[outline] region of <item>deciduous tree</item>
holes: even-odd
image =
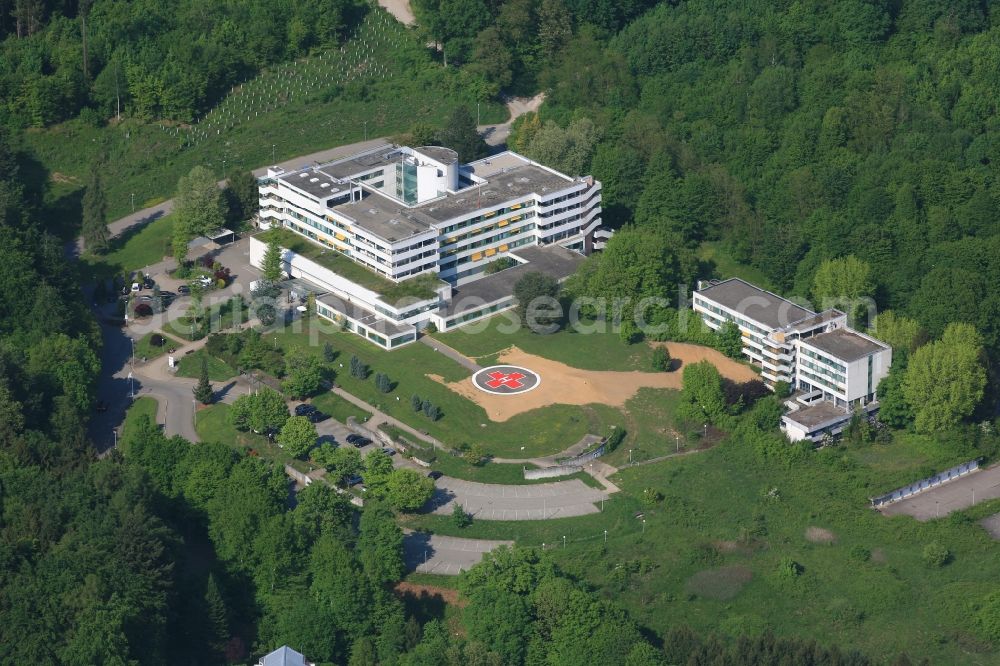
[[[909,362],[904,383],[904,393],[906,400],[915,409],[915,426],[921,433],[945,429],[956,425],[964,418],[969,416],[980,402],[986,383],[986,374],[981,361],[982,349],[980,336],[972,326],[964,323],[952,323],[947,327],[942,339],[918,348]]]
[[[290,455],[296,458],[304,456],[316,443],[317,434],[315,425],[305,416],[291,416],[286,421],[277,437],[277,441],[285,450]]]

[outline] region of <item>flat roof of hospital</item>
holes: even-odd
[[[810,345],[824,352],[837,359],[847,362],[854,361],[868,356],[873,353],[888,349],[887,345],[853,331],[841,328],[803,339],[802,343]]]
[[[490,304],[513,295],[515,284],[528,272],[539,272],[561,280],[573,274],[585,258],[578,253],[557,245],[547,246],[527,246],[515,249],[510,254],[524,261],[518,265],[464,284],[454,288],[451,299],[446,305],[442,314],[449,317],[464,312],[478,309],[484,305]]]
[[[363,200],[336,205],[333,209],[346,215],[362,228],[390,242],[399,240],[429,230],[433,225],[483,209],[488,210],[532,194],[544,195],[564,189],[574,184],[577,180],[538,165],[515,153],[506,152],[460,166],[460,181],[465,187],[414,206],[408,206],[402,202],[370,188],[365,188]],[[327,199],[350,190],[349,180],[352,176],[394,163],[401,157],[400,146],[385,144],[349,157],[319,165],[305,165],[301,169],[280,174],[276,178],[319,199]],[[437,146],[424,146],[413,150],[445,163],[454,158],[454,150]],[[485,179],[485,184],[469,184],[476,179]]]
[[[780,329],[815,315],[812,311],[797,305],[789,300],[750,284],[738,278],[731,278],[698,290],[697,293],[772,329]]]

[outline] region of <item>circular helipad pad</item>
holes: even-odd
[[[527,392],[537,387],[540,383],[540,378],[538,374],[530,370],[516,366],[504,365],[499,365],[482,369],[475,373],[472,378],[474,385],[485,392],[501,395],[509,395]]]

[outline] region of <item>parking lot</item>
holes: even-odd
[[[886,515],[909,515],[921,521],[925,521],[944,516],[954,511],[964,509],[978,502],[994,499],[1000,497],[1000,465],[974,472],[962,478],[922,492],[909,498],[885,506],[879,510]]]
[[[514,541],[498,541],[457,538],[409,531],[404,538],[404,559],[408,569],[421,573],[431,573],[441,575],[456,575],[481,561],[484,553],[489,552],[501,545],[513,545]]]
[[[437,489],[433,498],[434,512],[440,514],[451,514],[454,502],[460,503],[466,511],[481,520],[542,520],[583,515],[599,512],[599,504],[606,495],[602,490],[591,488],[578,479],[533,485],[504,485],[479,483],[448,477],[443,477],[437,481]]]

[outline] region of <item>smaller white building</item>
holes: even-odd
[[[742,334],[744,356],[760,368],[762,379],[773,390],[778,381],[788,382],[795,393],[786,404],[788,411],[782,418],[782,428],[792,441],[806,439],[817,442],[826,434],[839,434],[858,410],[866,416],[878,409],[877,390],[879,382],[888,374],[892,359],[891,347],[869,336],[848,328],[846,314],[834,309],[817,313],[801,305],[736,278],[702,284],[693,294],[692,307],[712,330],[716,330],[726,322],[733,322]]]

